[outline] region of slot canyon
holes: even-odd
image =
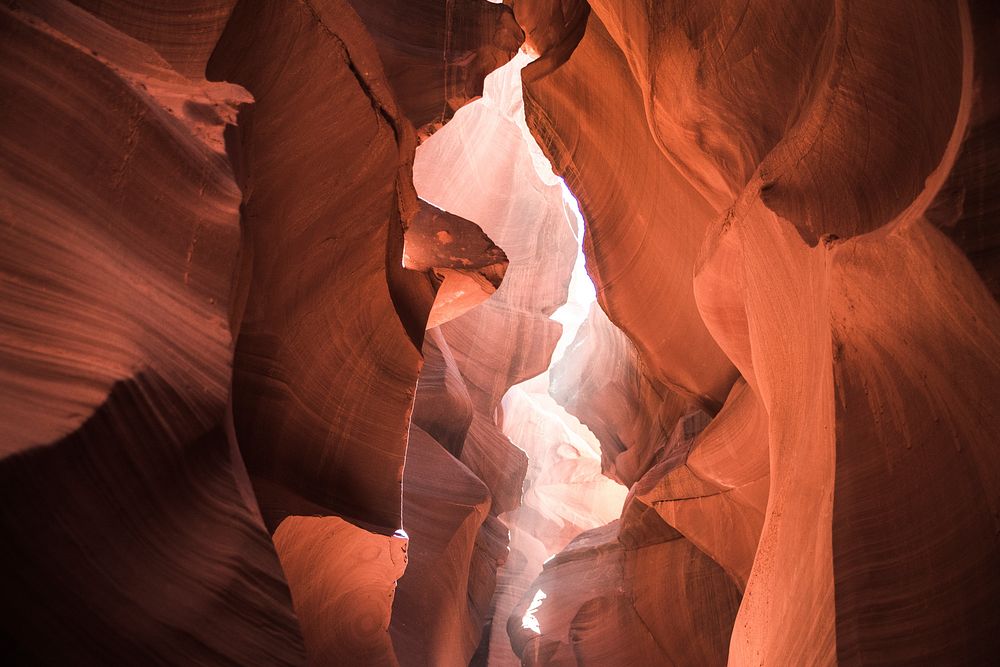
[[[997,665],[1000,654],[1000,1],[982,0],[0,0],[0,598],[0,654],[5,665],[156,665],[474,667]]]

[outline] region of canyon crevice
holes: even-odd
[[[504,0],[179,0],[8,0],[0,4],[0,513],[3,579],[0,650],[15,665],[339,665],[440,666],[993,664],[1000,653],[1000,63],[996,43],[1000,6],[990,0]]]

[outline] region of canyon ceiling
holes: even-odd
[[[1000,657],[1000,2],[977,0],[0,0],[0,655],[11,665],[386,665],[403,667],[633,665],[990,665]]]

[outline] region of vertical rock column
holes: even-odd
[[[413,216],[418,204],[408,174],[414,143],[411,127],[398,114],[372,41],[348,2],[275,3],[262,8],[248,2],[237,5],[209,65],[210,77],[243,83],[256,97],[255,109],[241,117],[240,171],[243,181],[244,264],[239,283],[246,299],[234,365],[233,402],[235,430],[263,512],[289,579],[311,662],[397,663],[387,634],[394,583],[405,567],[405,540],[392,534],[400,529],[401,479],[411,404],[421,361],[419,350],[434,291],[427,275],[402,269],[403,221]]]

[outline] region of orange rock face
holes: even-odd
[[[678,1],[651,12],[630,3],[594,1],[585,31],[567,60],[563,41],[525,75],[529,125],[578,197],[589,226],[588,260],[606,311],[629,333],[655,377],[714,410],[722,395],[704,389],[710,351],[697,336],[671,339],[681,322],[698,322],[743,377],[685,458],[655,465],[631,491],[725,570],[745,592],[727,650],[730,664],[980,662],[996,651],[999,616],[985,605],[997,593],[997,412],[980,397],[998,395],[997,305],[980,276],[990,280],[983,220],[988,177],[974,185],[965,178],[967,155],[983,155],[983,127],[990,121],[995,78],[983,28],[996,20],[983,3],[931,3],[914,11],[880,3],[842,4],[752,3],[730,8]],[[614,128],[590,119],[579,99],[631,105]],[[658,280],[644,279],[643,255],[663,242],[684,259],[659,263]],[[677,285],[692,299],[695,311],[648,307]],[[546,604],[558,597],[558,584],[550,582]],[[693,233],[694,256],[682,248]],[[958,249],[935,226],[942,224]]]
[[[11,664],[440,666],[992,664],[1000,650],[1000,186],[998,4],[989,0],[660,0],[301,0],[263,3],[246,0],[41,0],[0,3],[0,567],[0,646]]]

